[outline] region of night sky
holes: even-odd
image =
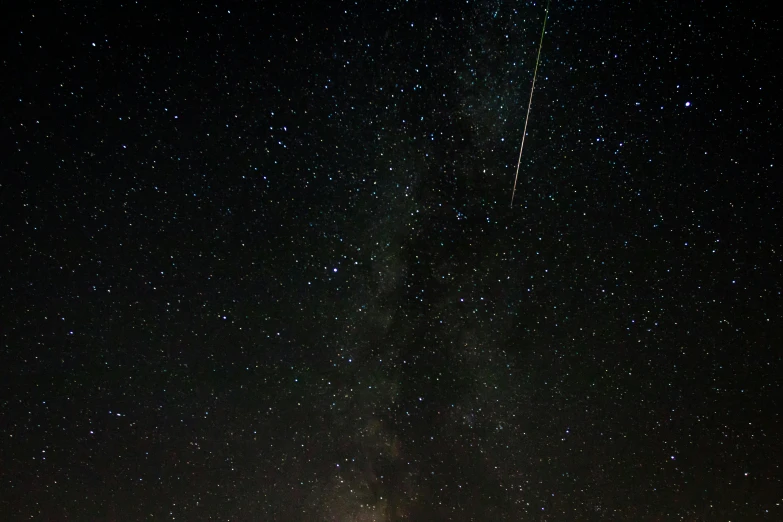
[[[511,193],[546,3],[503,0],[173,3],[139,2],[23,2],[2,15],[0,233],[0,517],[4,521],[593,521],[783,521],[783,380],[783,221],[780,159],[779,22],[766,2],[551,0],[514,206]]]

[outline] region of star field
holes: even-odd
[[[546,3],[499,0],[463,0],[452,3],[395,0],[388,2],[230,2],[22,5],[2,17],[8,37],[2,62],[3,175],[0,179],[0,423],[0,519],[9,520],[339,521],[782,520],[781,389],[783,260],[778,102],[774,16],[765,5],[551,1],[514,205],[509,204]]]

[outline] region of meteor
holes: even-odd
[[[516,189],[522,154],[532,103],[532,99],[538,70],[545,31],[546,23],[547,22],[550,0],[547,0],[547,4],[545,12],[545,18],[543,24],[538,52],[531,89],[521,144],[512,193],[511,204],[512,209]]]

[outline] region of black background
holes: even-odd
[[[23,3],[3,14],[2,117],[0,364],[0,508],[3,520],[378,520],[781,520],[781,187],[779,170],[778,22],[762,2],[551,2],[514,207],[508,206],[546,4],[485,0],[452,2]]]

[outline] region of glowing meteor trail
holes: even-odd
[[[549,10],[550,0],[548,0],[545,13],[545,17],[542,29],[539,47],[530,94],[526,117],[523,132],[518,161],[512,193],[511,206],[513,209],[513,204],[517,183],[521,160],[530,113],[532,102],[533,93],[535,86],[537,71],[539,65],[545,30]]]

